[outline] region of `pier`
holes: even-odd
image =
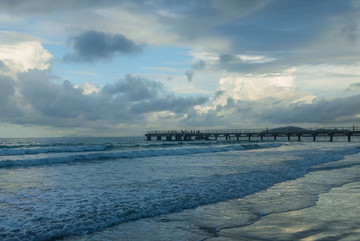
[[[249,141],[254,140],[264,140],[264,138],[270,138],[274,140],[285,137],[289,141],[295,138],[300,142],[302,137],[311,137],[314,142],[320,137],[328,137],[330,142],[333,141],[334,137],[341,136],[345,136],[350,143],[352,136],[360,136],[360,126],[354,126],[350,127],[317,128],[284,127],[271,129],[234,129],[212,130],[160,130],[148,131],[145,135],[147,141],[157,140],[160,141],[185,141],[208,140],[218,140],[219,138],[227,140],[243,140],[244,138]]]

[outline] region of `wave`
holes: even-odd
[[[121,143],[117,144],[115,143],[107,143],[96,145],[87,145],[84,143],[63,143],[41,144],[31,144],[23,145],[25,144],[9,145],[0,145],[0,156],[32,155],[50,153],[85,152],[104,151],[113,149],[126,150],[133,150],[141,148],[151,149],[156,148],[164,148],[175,147],[192,146],[190,147],[199,146],[207,146],[218,145],[222,142],[216,142],[212,143],[206,142],[199,142],[197,143],[193,142],[189,143],[179,142],[154,142],[152,143],[138,143],[134,144],[126,143]]]
[[[256,165],[244,168],[243,163],[229,167],[235,172],[212,172],[218,169],[218,164],[205,175],[180,175],[170,179],[159,177],[148,179],[142,177],[141,173],[134,176],[123,176],[128,181],[121,183],[117,180],[122,178],[122,172],[118,175],[109,175],[106,169],[106,177],[90,172],[96,168],[84,169],[84,173],[78,173],[79,169],[65,168],[53,168],[60,171],[58,177],[65,177],[53,185],[36,187],[30,187],[28,197],[24,188],[20,187],[18,197],[4,195],[4,203],[11,204],[15,201],[16,205],[8,205],[10,211],[5,213],[9,223],[2,232],[3,237],[10,239],[37,240],[61,239],[69,236],[98,231],[121,223],[195,208],[204,205],[242,198],[254,194],[253,199],[244,199],[242,205],[244,211],[249,210],[257,217],[286,210],[295,210],[312,205],[316,200],[318,194],[334,186],[356,178],[360,167],[341,175],[345,170],[338,170],[332,173],[319,174],[320,169],[313,169],[319,165],[329,167],[334,164],[343,169],[344,160],[340,164],[335,161],[343,160],[345,156],[359,153],[360,149],[356,147],[344,148],[337,150],[330,149],[323,151],[305,149],[268,149],[289,145],[276,143],[233,144],[200,146],[195,145],[160,148],[146,148],[142,147],[135,150],[113,150],[79,154],[75,153],[63,153],[56,156],[43,158],[19,160],[9,160],[8,167],[17,165],[18,167],[42,165],[51,165],[57,163],[67,163],[78,161],[165,156],[179,156],[186,165],[187,158],[182,155],[194,155],[205,153],[229,152],[227,156],[232,156],[231,151],[236,151],[235,160],[247,150],[264,150],[264,152],[254,152],[245,158]],[[311,172],[318,173],[319,178],[300,178]],[[276,184],[299,178],[298,181],[275,186]],[[201,154],[189,160],[204,160]],[[355,156],[350,163],[357,163]],[[268,188],[271,192],[259,192]],[[14,230],[25,230],[22,232],[14,232]],[[295,154],[288,159],[290,153]],[[105,182],[98,185],[99,180]],[[304,191],[303,187],[311,187]],[[62,185],[60,181],[67,180]],[[280,154],[285,150],[286,155]],[[232,204],[239,205],[238,201]],[[34,202],[35,198],[40,201]]]
[[[104,151],[112,148],[114,146],[110,145],[99,146],[101,145],[97,146],[69,146],[53,147],[31,148],[18,148],[14,149],[8,148],[0,150],[0,156],[4,156],[25,155],[32,155],[36,154],[53,153],[74,152],[85,152],[100,151]]]
[[[161,156],[178,156],[208,153],[227,152],[255,149],[279,147],[279,144],[253,144],[251,145],[234,145],[220,146],[198,147],[166,148],[148,149],[120,151],[119,150],[111,151],[106,151],[106,146],[103,150],[102,147],[74,147],[73,149],[69,148],[66,152],[79,152],[82,148],[84,152],[80,154],[71,154],[37,158],[15,159],[11,159],[0,161],[0,168],[9,167],[25,167],[41,165],[47,165],[69,163],[79,161],[105,160],[112,159],[137,158],[143,158]],[[37,153],[48,153],[49,149],[37,149]],[[63,148],[59,148],[59,153],[66,150]],[[29,152],[30,149],[25,150],[25,152]],[[58,149],[51,149],[52,152]],[[20,155],[20,149],[17,155]],[[24,153],[27,154],[34,154],[32,153]],[[99,148],[99,150],[95,149]]]

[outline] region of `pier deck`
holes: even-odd
[[[275,141],[279,137],[286,137],[290,141],[292,137],[300,141],[302,137],[312,137],[313,141],[316,141],[317,137],[324,136],[329,137],[329,141],[333,141],[333,136],[345,136],[350,143],[352,136],[360,136],[360,126],[353,126],[351,127],[329,128],[308,128],[290,127],[270,129],[235,129],[213,130],[159,130],[149,131],[144,135],[148,141],[152,141],[154,139],[160,141],[162,140],[167,141],[181,141],[204,140],[218,140],[218,138],[223,138],[226,140],[239,140],[245,138],[250,141],[254,138],[262,140],[266,137],[272,137]]]

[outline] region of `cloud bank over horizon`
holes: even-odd
[[[59,136],[71,134],[102,136],[131,135],[141,135],[148,129],[235,128],[277,127],[283,125],[311,126],[318,125],[340,126],[360,125],[360,64],[360,4],[359,0],[331,1],[324,5],[322,1],[298,1],[272,0],[238,1],[232,0],[220,1],[135,1],[66,1],[61,2],[37,0],[32,2],[20,1],[1,1],[0,6],[0,129],[2,136]]]

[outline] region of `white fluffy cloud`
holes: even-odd
[[[279,101],[290,103],[302,102],[304,101],[308,103],[312,101],[315,97],[309,93],[304,92],[298,87],[294,85],[294,75],[295,69],[289,69],[281,73],[276,73],[264,75],[255,75],[251,74],[245,75],[233,75],[219,80],[219,93],[222,92],[216,100],[216,105],[225,105],[228,98],[230,98],[236,101],[259,101],[270,98]]]
[[[74,88],[82,89],[84,95],[88,95],[94,93],[99,93],[100,89],[99,87],[89,82],[84,82],[84,83],[77,85],[74,86]]]
[[[27,42],[23,42],[10,44],[0,44],[0,59],[7,67],[10,71],[15,72],[23,72],[32,69],[47,70],[50,66],[50,60],[52,59],[52,55],[45,49],[43,47],[40,42],[31,41]]]

